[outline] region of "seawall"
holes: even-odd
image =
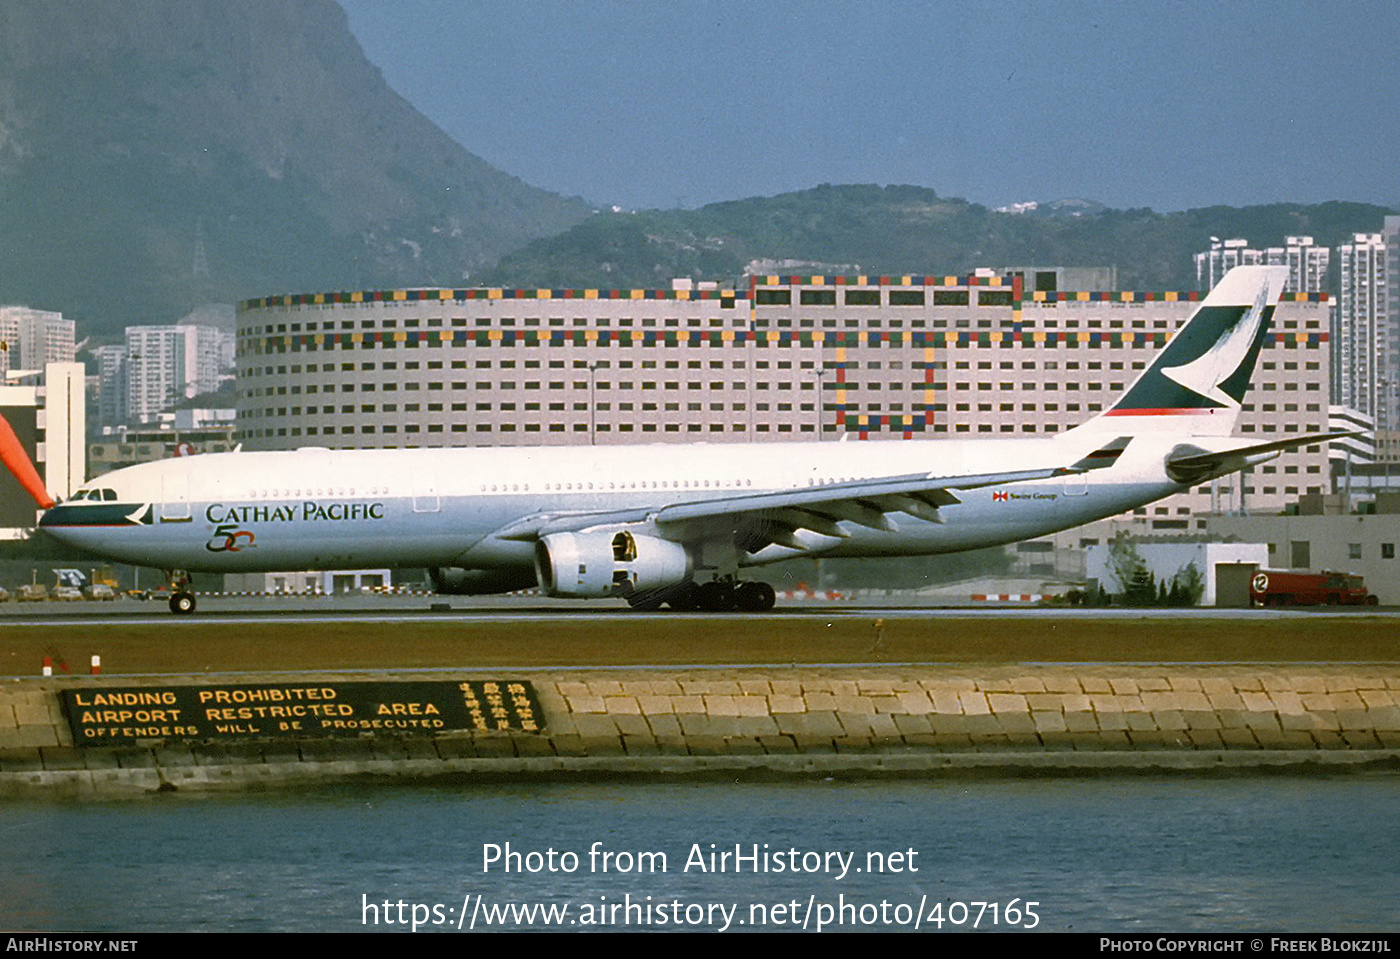
[[[1071,665],[688,668],[319,673],[9,679],[0,681],[0,796],[121,796],[158,792],[274,788],[353,779],[385,781],[526,777],[1046,774],[1156,770],[1400,768],[1400,665],[1144,665]],[[541,714],[534,730],[464,730],[421,736],[386,728],[339,739],[297,734],[223,740],[170,738],[117,745],[75,744],[62,694],[78,692],[89,701],[101,690],[223,685],[519,681],[531,685]]]

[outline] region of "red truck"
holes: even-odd
[[[1283,571],[1261,571],[1254,576],[1251,585],[1251,604],[1267,606],[1294,605],[1378,605],[1377,596],[1368,593],[1362,576],[1332,571],[1317,573],[1298,573]]]

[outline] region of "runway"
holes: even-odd
[[[203,599],[195,616],[174,617],[159,603],[136,602],[9,605],[0,610],[0,675],[35,676],[45,655],[82,674],[95,654],[105,675],[304,670],[363,670],[497,668],[575,668],[859,664],[1134,663],[1394,663],[1400,655],[1397,613],[1391,610],[1088,610],[1037,608],[930,608],[842,603],[790,602],[767,614],[637,613],[620,604],[555,602],[534,597],[499,599],[376,596],[327,599],[251,598]]]
[[[84,624],[95,627],[113,624],[167,626],[177,619],[192,625],[285,622],[539,622],[557,618],[574,622],[654,622],[809,618],[920,619],[1145,620],[1287,620],[1303,617],[1337,617],[1344,621],[1377,618],[1400,621],[1400,607],[1273,607],[1265,609],[1073,607],[1015,603],[983,603],[972,605],[933,605],[904,597],[851,600],[780,600],[776,608],[763,614],[656,611],[639,613],[618,600],[572,600],[527,596],[355,595],[333,596],[198,596],[198,612],[187,619],[170,614],[163,601],[122,600],[111,602],[0,603],[0,630],[12,625],[47,626]]]

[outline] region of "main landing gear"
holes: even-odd
[[[668,588],[643,591],[629,597],[628,602],[634,609],[646,611],[659,609],[664,605],[676,611],[727,612],[766,612],[775,606],[776,594],[772,586],[762,582],[736,582],[721,580],[715,580],[700,584],[690,583]]]
[[[182,570],[172,570],[169,576],[169,586],[171,594],[168,605],[171,612],[178,615],[186,615],[194,613],[196,609],[196,598],[190,590],[188,574]]]

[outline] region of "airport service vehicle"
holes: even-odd
[[[117,599],[118,595],[115,589],[115,580],[108,568],[104,566],[101,571],[93,570],[91,577],[78,569],[70,568],[54,569],[57,579],[51,598],[61,600],[97,600],[108,601]]]
[[[1319,573],[1304,573],[1265,570],[1256,574],[1251,583],[1251,604],[1266,606],[1291,605],[1378,605],[1377,597],[1367,592],[1363,577],[1346,573],[1327,571]]]
[[[104,600],[115,600],[121,596],[120,585],[115,574],[110,566],[104,565],[90,571],[88,584],[84,588],[84,594],[90,598]]]
[[[581,447],[413,449],[220,453],[176,458],[124,468],[90,481],[65,503],[53,504],[15,442],[5,461],[44,508],[41,531],[106,559],[164,568],[172,573],[171,610],[192,612],[196,603],[186,584],[189,571],[230,572],[416,566],[428,568],[438,592],[462,594],[509,591],[537,585],[552,597],[619,597],[640,609],[766,610],[776,598],[770,585],[740,581],[740,570],[794,557],[904,556],[954,552],[1034,538],[1123,512],[1278,456],[1278,452],[1352,434],[1319,432],[1262,444],[1230,436],[1287,273],[1286,267],[1239,267],[1229,273],[1114,406],[1074,429],[1042,438]]]
[[[19,585],[16,595],[16,602],[41,602],[49,599],[49,592],[46,585],[35,583]]]
[[[91,600],[106,601],[115,601],[120,595],[113,587],[105,583],[97,582],[84,587],[82,591],[84,598]]]

